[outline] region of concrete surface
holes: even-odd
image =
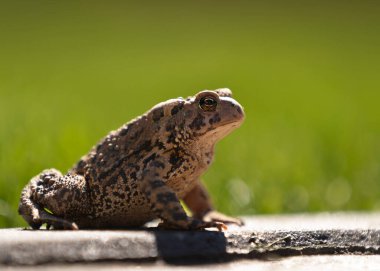
[[[237,260],[229,262],[198,265],[171,265],[162,261],[138,263],[122,262],[106,262],[83,264],[84,263],[64,264],[50,264],[39,266],[3,266],[3,271],[31,271],[35,270],[42,271],[70,271],[74,270],[89,271],[106,271],[137,270],[141,271],[164,270],[175,270],[179,271],[202,270],[210,271],[217,270],[247,271],[251,270],[258,271],[285,271],[283,270],[297,271],[378,271],[380,266],[380,256],[337,255],[319,255],[315,256],[306,256],[288,257],[279,259],[265,260],[249,259]]]
[[[337,214],[318,214],[245,217],[245,227],[230,226],[226,232],[207,231],[199,232],[169,231],[157,230],[153,228],[137,230],[97,231],[60,231],[9,229],[0,229],[0,266],[9,269],[32,270],[30,265],[45,264],[37,268],[48,268],[54,270],[73,268],[80,266],[86,270],[106,268],[118,269],[138,266],[143,270],[165,266],[169,267],[180,266],[185,269],[197,266],[197,269],[209,266],[214,268],[239,270],[254,264],[257,270],[279,270],[285,266],[291,267],[303,262],[310,268],[312,263],[319,269],[328,264],[336,267],[328,270],[351,270],[352,263],[358,263],[362,268],[354,270],[370,270],[369,267],[377,267],[380,271],[380,219],[380,213],[341,213]],[[304,256],[306,255],[325,255],[323,256]],[[326,256],[339,254],[342,256]]]

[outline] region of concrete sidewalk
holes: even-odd
[[[0,229],[0,265],[7,268],[30,269],[31,265],[42,264],[46,267],[59,269],[74,267],[86,263],[88,270],[107,266],[117,268],[131,267],[141,265],[140,268],[152,269],[164,265],[197,265],[219,267],[223,269],[229,267],[237,268],[256,263],[255,266],[262,266],[263,270],[273,270],[265,267],[269,260],[277,260],[271,263],[280,267],[282,262],[292,265],[309,255],[325,255],[309,257],[303,261],[309,264],[313,262],[321,264],[320,258],[326,264],[335,262],[326,260],[330,257],[335,260],[337,267],[343,267],[342,263],[347,263],[356,259],[369,267],[376,265],[380,271],[380,256],[366,256],[370,255],[380,255],[380,213],[340,213],[336,214],[318,214],[245,217],[245,227],[230,226],[226,232],[207,231],[199,232],[169,231],[157,230],[153,228],[138,230],[96,231],[49,231],[43,230],[37,231],[17,229]],[[343,254],[347,257],[354,257],[342,261],[329,255]],[[303,257],[289,258],[283,256],[298,256]],[[67,263],[76,263],[68,266]]]
[[[163,261],[147,262],[128,262],[124,261],[112,262],[81,263],[63,264],[48,264],[36,266],[2,266],[1,271],[72,271],[76,270],[87,271],[109,271],[136,270],[143,271],[166,270],[179,270],[184,271],[199,270],[212,271],[217,270],[248,271],[252,270],[257,271],[285,271],[283,270],[297,271],[378,271],[380,266],[380,256],[376,255],[318,255],[314,256],[297,256],[266,260],[252,259],[237,259],[233,261],[190,265],[186,264],[169,264]]]

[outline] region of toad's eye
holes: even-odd
[[[216,110],[217,102],[215,98],[211,96],[207,96],[200,99],[199,104],[200,108],[205,111],[214,111]]]

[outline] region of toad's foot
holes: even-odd
[[[24,217],[27,221],[30,226],[34,229],[38,229],[44,224],[46,224],[46,229],[49,230],[52,225],[54,229],[67,230],[78,230],[78,226],[73,222],[60,218],[48,213],[44,210],[40,209],[36,209],[38,208],[34,209],[31,215],[23,215]]]
[[[171,230],[203,230],[207,228],[217,228],[219,232],[220,231],[223,231],[228,229],[226,225],[222,222],[213,221],[207,222],[196,219],[191,219],[187,225],[188,226],[184,227],[177,225],[171,224],[167,222],[161,222],[158,226],[158,228],[162,229]]]
[[[53,225],[53,229],[56,230],[79,230],[79,229],[76,223],[61,219],[57,218],[59,219],[53,220],[51,219],[43,222],[47,223],[46,224],[46,229],[49,230]]]
[[[38,229],[42,226],[41,225],[46,223],[46,229],[49,230],[52,225],[55,230],[77,230],[79,229],[76,223],[60,218],[50,214],[43,210],[38,210],[38,211],[34,213],[34,215],[32,219],[33,223],[31,223],[32,228],[34,229]]]
[[[239,226],[245,225],[244,224],[244,223],[241,219],[228,216],[213,210],[214,211],[210,211],[203,216],[203,221],[208,222],[219,222],[229,224],[235,224]]]

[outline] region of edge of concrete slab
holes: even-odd
[[[288,224],[285,222],[274,227],[272,218],[277,217],[246,218],[247,225],[243,227],[232,227],[225,232],[207,231],[167,231],[152,229],[139,230],[95,231],[51,231],[43,230],[37,231],[17,229],[0,229],[0,265],[29,265],[64,262],[129,261],[151,261],[162,259],[167,262],[174,262],[227,261],[239,258],[269,258],[286,256],[301,255],[355,254],[368,255],[380,254],[380,228],[377,223],[380,219],[380,214],[370,215],[374,222],[371,226],[365,228],[361,224],[354,223],[351,228],[346,225],[352,220],[352,216],[348,214],[337,219],[329,228],[327,224],[318,229],[312,222],[313,215],[308,215],[304,220],[300,219],[299,224],[305,223],[301,228],[292,230],[289,223],[293,223],[296,216],[277,216],[279,222],[288,219]],[[271,230],[265,231],[265,222]],[[260,230],[255,230],[255,223]]]

